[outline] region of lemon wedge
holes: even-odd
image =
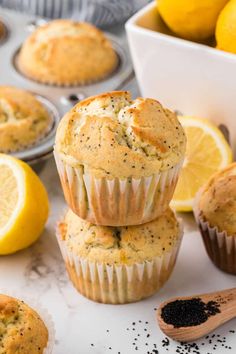
[[[0,154],[0,253],[1,255],[13,253],[27,247],[37,240],[43,229],[48,217],[49,209],[49,204],[46,190],[39,178],[27,164],[17,159],[5,154]]]
[[[187,145],[186,154],[183,166],[171,205],[178,211],[191,211],[193,206],[193,201],[196,194],[199,189],[209,178],[212,174],[228,165],[228,164],[232,162],[233,156],[231,148],[221,132],[215,125],[207,120],[194,117],[182,116],[179,119],[185,131],[187,138]]]

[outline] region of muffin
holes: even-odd
[[[132,101],[129,92],[117,92],[106,93],[86,99],[77,104],[61,121],[57,130],[55,148],[55,156],[65,197],[70,208],[80,217],[96,224],[114,226],[135,225],[145,223],[158,217],[168,206],[173,195],[185,152],[186,139],[183,129],[174,113],[162,107],[158,101],[151,99],[138,98]]]
[[[0,354],[14,354],[18,353],[23,354],[39,354],[50,353],[46,351],[48,345],[49,337],[48,330],[43,321],[36,312],[27,305],[24,302],[8,296],[0,294]]]
[[[0,42],[1,42],[2,38],[3,40],[6,34],[6,30],[4,25],[0,20]]]
[[[41,103],[37,100],[35,96],[26,91],[14,87],[6,86],[0,86],[0,152],[5,153],[18,151],[28,147],[34,144],[50,130],[52,123],[52,118],[48,112]]]
[[[25,76],[42,83],[66,86],[90,83],[103,79],[114,71],[118,63],[118,58],[110,42],[100,30],[93,26],[87,23],[77,22],[70,20],[54,20],[43,26],[37,28],[31,36],[24,43],[20,51],[17,63],[19,69]]]
[[[70,210],[66,214],[64,218],[58,224],[57,235],[58,240],[70,279],[76,288],[81,294],[94,301],[105,303],[120,304],[138,301],[153,294],[166,282],[170,275],[174,266],[176,259],[182,236],[180,224],[172,210],[168,208],[164,214],[157,219],[148,223],[138,226],[113,227],[97,226],[81,219]]]
[[[200,229],[207,252],[214,264],[222,270],[236,275],[236,163],[233,163],[224,169],[216,173],[200,191],[195,203],[195,214],[196,220],[199,225]]]

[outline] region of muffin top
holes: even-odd
[[[110,42],[100,30],[90,24],[81,22],[75,22],[71,20],[66,20],[60,19],[52,21],[47,24],[36,29],[28,38],[24,43],[21,49],[18,60],[18,65],[21,72],[27,76],[40,82],[59,85],[72,85],[88,83],[94,81],[100,80],[110,74],[116,67],[118,63],[118,58]]]
[[[48,331],[38,314],[23,302],[14,298],[0,294],[0,354],[17,354],[15,353],[24,354],[42,354],[48,343]]]
[[[236,236],[236,163],[233,163],[224,169],[216,173],[208,182],[204,187],[200,197],[199,204],[199,209],[204,219],[209,222],[211,227],[217,227],[221,231],[226,231],[227,235],[232,236]]]
[[[41,103],[37,100],[35,96],[28,92],[14,87],[6,86],[0,86],[0,152],[11,152],[19,150],[34,143],[50,129],[52,122],[51,116]]]
[[[180,226],[172,210],[168,209],[161,217],[151,222],[142,225],[136,226],[114,227],[94,225],[81,219],[70,210],[66,214],[64,219],[59,225],[60,234],[62,238],[66,243],[67,248],[79,256],[86,259],[91,262],[111,264],[124,264],[129,265],[135,262],[139,263],[153,259],[154,257],[161,256],[165,253],[171,251],[179,239],[180,235]]]
[[[160,171],[168,170],[180,162],[184,156],[186,144],[186,138],[183,129],[174,113],[166,109],[156,100],[140,98],[132,100],[129,92],[118,91],[106,93],[86,99],[80,102],[68,113],[64,116],[60,123],[57,131],[55,148],[65,162],[75,167],[82,165],[85,171],[92,173],[95,177],[120,178],[149,176]]]

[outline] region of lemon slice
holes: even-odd
[[[29,246],[35,241],[36,241],[43,229],[48,217],[49,207],[47,192],[39,178],[27,164],[8,155],[0,154],[0,255],[12,253]]]
[[[229,145],[220,130],[213,124],[207,120],[186,116],[178,117],[185,131],[187,138],[187,145],[186,154],[183,166],[171,205],[178,211],[191,211],[192,209],[194,197],[199,189],[209,178],[212,174],[228,165],[233,160],[232,151]]]

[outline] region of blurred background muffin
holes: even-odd
[[[0,44],[1,42],[4,38],[6,34],[6,32],[4,24],[0,21]]]
[[[38,314],[26,304],[22,301],[5,295],[0,294],[0,354],[11,354],[15,353],[26,354],[45,354],[50,352],[45,351],[47,347],[49,339],[49,334],[45,324]]]
[[[135,12],[151,0],[128,0],[130,1],[122,0],[69,0],[65,1],[61,0],[0,0],[0,5],[2,6],[11,8],[21,12],[24,11],[28,14],[36,15],[49,18],[73,18],[80,21],[90,22],[99,27],[105,27],[123,23]]]
[[[71,209],[79,216],[95,224],[119,226],[126,225],[137,225],[154,219],[162,213],[168,206],[173,195],[185,152],[186,142],[185,134],[175,114],[162,106],[158,101],[152,99],[138,98],[133,101],[128,91],[115,91],[106,93],[83,100],[63,117],[57,130],[55,147],[54,152],[66,200]]]
[[[62,221],[58,225],[57,235],[68,273],[73,284],[81,294],[95,301],[115,304],[133,302],[138,301],[153,294],[166,282],[170,275],[174,266],[182,237],[181,227],[172,210],[168,209],[163,215],[153,221],[143,225],[120,227],[97,226],[85,221],[81,219],[70,210],[66,214]]]
[[[26,76],[39,82],[58,85],[71,85],[84,84],[94,82],[104,78],[114,71],[118,63],[118,58],[110,42],[100,30],[90,24],[86,23],[75,22],[71,20],[55,20],[36,29],[24,43],[19,53],[18,64],[20,71]]]
[[[13,152],[21,150],[30,146],[35,143],[41,138],[47,134],[51,127],[52,123],[52,119],[50,115],[43,105],[35,96],[28,92],[12,86],[0,86],[0,152]]]
[[[200,227],[201,232],[208,254],[214,263],[221,269],[230,273],[236,274],[236,193],[236,163],[233,163],[213,176],[199,193],[196,203],[196,208],[195,213],[196,219]]]

